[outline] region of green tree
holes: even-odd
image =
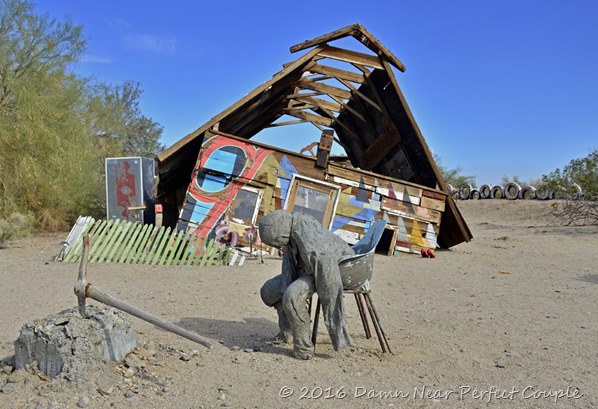
[[[0,112],[6,113],[8,109],[14,108],[18,98],[18,90],[23,88],[23,81],[39,73],[47,74],[62,73],[73,63],[78,61],[85,48],[85,43],[81,34],[82,30],[81,26],[75,25],[68,19],[63,22],[59,22],[46,15],[36,15],[32,3],[19,0],[0,0]]]
[[[101,83],[93,86],[88,108],[90,123],[94,133],[102,144],[108,156],[134,156],[153,157],[165,148],[159,141],[163,129],[159,124],[142,114],[138,103],[142,93],[139,82],[127,81],[120,85],[114,86]]]

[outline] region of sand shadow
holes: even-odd
[[[292,356],[293,344],[273,344],[271,341],[278,332],[279,328],[277,323],[264,318],[243,318],[242,321],[230,321],[196,317],[184,317],[176,324],[184,328],[207,338],[215,339],[224,346],[232,349],[238,347],[241,351],[248,348],[258,352],[288,356]],[[331,358],[329,354],[315,352],[318,358],[325,359]]]
[[[586,274],[578,278],[575,278],[579,281],[581,281],[594,284],[598,284],[598,274]]]

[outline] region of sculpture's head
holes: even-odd
[[[260,238],[262,242],[270,246],[278,248],[288,245],[290,239],[292,227],[293,215],[289,212],[285,210],[276,210],[266,215],[260,223],[259,228]]]

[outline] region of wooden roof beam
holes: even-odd
[[[332,32],[298,44],[291,47],[290,50],[292,53],[318,45],[339,39],[351,35],[376,54],[385,56],[390,62],[394,66],[401,71],[405,72],[406,68],[404,64],[385,47],[367,30],[361,25],[361,24],[357,23]]]
[[[303,120],[297,119],[299,120],[283,121],[284,122],[271,123],[270,125],[266,126],[266,128],[270,128],[275,127],[284,126],[297,124],[309,122],[307,120]]]
[[[318,98],[306,97],[300,97],[296,100],[304,101],[321,108],[324,109],[334,112],[340,112],[341,108],[340,104]]]
[[[287,95],[285,98],[290,100],[295,99],[300,99],[306,97],[311,97],[323,95],[323,94],[324,93],[315,91],[313,92],[305,92],[301,93],[296,90],[291,94]]]
[[[362,84],[365,78],[364,75],[345,70],[318,64],[312,66],[309,70],[311,72],[342,79]]]
[[[315,124],[319,124],[331,128],[333,127],[334,119],[325,118],[319,115],[309,113],[301,110],[289,109],[285,109],[284,112],[285,114],[296,117],[300,119],[303,119]]]
[[[325,84],[313,82],[301,81],[297,83],[297,86],[326,94],[335,96],[346,99],[351,99],[352,95],[350,91]]]
[[[374,101],[369,98],[361,92],[349,82],[343,80],[339,80],[341,83],[351,89],[352,93],[356,95],[361,99],[377,110],[382,113],[384,113],[384,112],[380,106]]]
[[[336,97],[331,96],[332,100],[333,99],[342,106],[342,108],[347,110],[352,113],[351,114],[359,119],[363,122],[364,122],[365,124],[366,120],[361,113],[354,109],[350,106],[344,101]]]
[[[343,49],[325,45],[319,53],[319,56],[333,59],[349,63],[354,63],[380,69],[384,68],[378,56],[373,56],[355,51]]]

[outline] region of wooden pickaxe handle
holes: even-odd
[[[93,288],[91,284],[86,281],[87,263],[87,259],[89,243],[89,237],[86,235],[83,240],[84,247],[77,281],[74,287],[74,291],[78,299],[79,310],[83,318],[86,318],[85,307],[86,298],[90,298],[128,313],[168,331],[198,343],[208,348],[212,347],[210,343],[202,339],[196,334],[183,328],[162,319],[156,316],[115,298],[97,289]]]

